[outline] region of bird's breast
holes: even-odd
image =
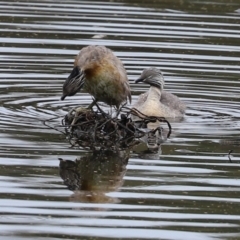
[[[85,80],[84,89],[96,98],[97,100],[102,101],[110,105],[115,105],[118,107],[123,101],[127,100],[128,93],[124,84],[128,81],[127,78],[126,72],[121,62],[117,60],[114,55],[110,55],[109,57],[105,57],[99,62],[92,64],[89,68],[85,70]]]
[[[96,76],[98,77],[93,77],[90,79],[86,79],[84,87],[85,91],[89,92],[93,96],[100,101],[106,102],[107,104],[112,105],[119,105],[123,100],[124,99],[120,99],[122,94],[120,93],[121,89],[117,81],[112,78],[101,76]]]
[[[161,115],[161,108],[160,103],[158,99],[148,99],[147,101],[142,104],[139,108],[139,111],[148,116],[157,116]]]

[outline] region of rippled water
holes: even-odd
[[[240,87],[239,75],[240,4],[238,0],[200,1],[142,1],[15,1],[0,1],[0,61],[1,65],[0,102],[0,233],[1,239],[93,239],[120,238],[189,240],[206,239],[240,239],[239,147],[240,143],[239,133],[240,123],[239,99]],[[43,125],[43,120],[54,118],[53,125],[60,125],[62,118],[71,107],[91,102],[91,97],[83,92],[62,102],[60,100],[62,85],[71,70],[74,57],[82,47],[91,44],[107,45],[121,58],[126,67],[133,91],[133,100],[149,87],[145,85],[135,85],[134,81],[147,66],[159,67],[166,77],[166,89],[178,95],[188,106],[184,122],[172,124],[173,134],[161,147],[157,153],[150,153],[142,146],[116,153],[106,152],[88,152],[83,149],[72,149],[62,133]],[[229,150],[233,150],[230,163],[228,157]]]

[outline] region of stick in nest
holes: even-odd
[[[146,133],[143,129],[136,126],[136,122],[132,121],[130,114],[138,117],[142,123],[141,125],[145,124],[145,125],[151,122],[166,122],[168,126],[169,130],[167,138],[171,135],[171,125],[166,119],[162,117],[148,116],[142,113],[138,110],[136,108],[130,109],[123,105],[118,112],[117,116],[113,117],[109,114],[104,112],[95,102],[96,110],[83,108],[76,108],[71,110],[65,117],[63,123],[65,127],[69,140],[72,146],[94,147],[98,146],[103,147],[128,147],[137,142],[136,139],[142,138]],[[150,131],[154,134],[161,128],[157,128]],[[119,120],[118,116],[122,111],[121,117]],[[123,113],[124,108],[129,111]]]
[[[230,150],[228,154],[228,158],[230,163],[232,163],[231,154],[233,151],[234,150]]]
[[[147,124],[151,122],[153,123],[159,121],[159,122],[163,122],[167,123],[169,130],[168,135],[167,133],[167,138],[169,138],[171,134],[172,129],[170,124],[169,121],[167,121],[164,117],[148,116],[144,114],[135,108],[132,108],[130,111],[132,115],[139,117],[145,124]]]

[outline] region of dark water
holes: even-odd
[[[3,240],[40,239],[158,239],[185,240],[240,239],[239,145],[240,113],[239,109],[240,13],[240,2],[227,0],[215,1],[82,1],[11,1],[0,1],[0,79],[0,235]],[[133,100],[149,87],[144,85],[135,85],[134,81],[145,67],[158,67],[163,71],[166,81],[166,89],[179,96],[188,106],[184,122],[172,124],[173,132],[171,136],[155,154],[146,152],[143,145],[131,150],[125,150],[117,153],[105,152],[90,152],[83,149],[72,149],[62,133],[44,126],[43,120],[54,118],[52,125],[60,125],[62,118],[72,106],[87,105],[92,98],[84,92],[60,102],[62,85],[71,70],[74,57],[82,47],[91,44],[110,46],[125,64],[133,92]],[[59,158],[71,160],[79,159],[75,163],[62,161],[59,175]],[[231,164],[228,159],[228,150],[233,150]]]

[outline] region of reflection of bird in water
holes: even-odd
[[[122,103],[127,101],[127,97],[131,103],[131,93],[126,71],[120,59],[114,55],[111,50],[103,46],[88,46],[83,48],[75,58],[74,67],[71,73],[65,82],[63,86],[63,94],[61,100],[65,100],[65,97],[74,95],[82,88],[87,92],[91,94],[95,99],[89,107],[90,109],[94,104],[95,102],[100,101],[107,103],[108,105],[115,106],[119,108]]]
[[[183,117],[186,108],[185,105],[177,96],[163,90],[164,86],[164,78],[162,73],[159,69],[155,68],[148,68],[143,71],[140,77],[135,83],[142,82],[150,84],[150,89],[146,92],[140,95],[137,101],[132,108],[135,108],[145,115],[149,116],[164,117],[169,120]],[[137,120],[136,119],[133,115],[133,120]]]
[[[80,176],[77,170],[77,165],[75,161],[68,160],[64,160],[61,158],[59,158],[60,162],[59,167],[59,171],[60,175],[64,181],[64,184],[68,186],[68,189],[73,191],[77,189],[79,189],[78,188],[80,184]]]
[[[156,160],[160,159],[161,153],[162,155],[161,144],[156,144],[157,140],[156,143],[155,141],[153,146],[149,144],[148,139],[146,138],[144,138],[142,142],[137,145],[133,147],[133,152],[138,155],[138,158],[143,159],[147,159]]]
[[[59,169],[61,178],[64,180],[64,184],[71,190],[74,191],[74,195],[72,197],[73,201],[90,202],[107,202],[115,200],[105,195],[108,192],[115,191],[122,186],[123,182],[123,178],[125,174],[126,170],[126,166],[128,162],[129,156],[129,151],[114,151],[106,150],[104,151],[95,151],[82,157],[78,160],[74,161],[59,159],[60,161]]]

